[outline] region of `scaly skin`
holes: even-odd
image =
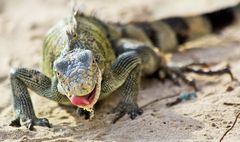
[[[192,65],[181,67],[168,67],[159,51],[171,51],[176,50],[177,45],[204,34],[215,31],[228,25],[238,18],[237,12],[239,7],[232,8],[201,16],[185,18],[173,18],[157,21],[150,22],[132,23],[124,25],[120,24],[107,24],[93,17],[89,17],[77,12],[73,15],[61,21],[48,32],[44,41],[43,52],[43,72],[25,68],[20,68],[12,69],[11,74],[11,83],[13,98],[13,103],[15,114],[15,118],[10,125],[13,126],[21,126],[20,119],[26,127],[33,131],[35,125],[51,127],[46,118],[38,118],[35,114],[28,90],[30,89],[39,95],[62,104],[70,105],[74,105],[78,107],[77,112],[80,114],[87,114],[90,119],[94,116],[94,106],[97,101],[105,98],[115,92],[122,96],[122,99],[114,110],[118,117],[127,113],[132,120],[143,112],[137,104],[137,96],[139,92],[140,80],[141,76],[151,75],[157,73],[161,79],[163,73],[176,83],[178,83],[177,77],[197,89],[193,80],[187,79],[184,73],[191,72],[211,75],[229,73],[233,79],[232,75],[228,67],[217,71],[213,71],[195,70],[191,68]],[[218,14],[228,16],[230,22],[219,25],[215,24],[219,19]],[[200,67],[204,64],[198,64]]]

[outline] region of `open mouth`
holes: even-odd
[[[72,95],[70,99],[71,103],[74,105],[80,106],[84,106],[88,105],[92,103],[96,95],[96,88],[97,88],[96,86],[93,90],[93,91],[86,95],[82,96]]]
[[[98,100],[100,96],[101,84],[102,78],[100,69],[96,74],[96,78],[94,79],[96,79],[95,84],[96,82],[94,89],[89,93],[84,95],[78,96],[78,94],[73,94],[75,93],[71,94],[70,91],[67,95],[67,96],[73,105],[77,106],[84,109],[88,111],[93,111],[93,108],[96,103]]]

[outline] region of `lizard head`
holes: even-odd
[[[91,112],[94,105],[97,101],[99,97],[100,93],[101,81],[101,72],[96,61],[92,51],[85,49],[74,49],[70,51],[69,51],[65,54],[61,55],[54,63],[54,70],[58,79],[58,85],[57,87],[59,92],[66,95],[70,100],[72,104],[82,108]]]

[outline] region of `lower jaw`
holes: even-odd
[[[97,89],[95,91],[95,95],[93,99],[90,104],[86,105],[79,105],[81,104],[77,105],[75,106],[77,106],[84,109],[85,110],[92,112],[93,112],[93,108],[96,103],[98,100],[100,95],[101,85],[102,77],[101,72],[99,69],[97,81],[95,89]],[[69,98],[70,100],[70,97]]]
[[[96,104],[99,98],[100,94],[100,89],[101,85],[99,84],[96,86],[95,95],[93,99],[89,105],[83,106],[79,105],[78,107],[82,108],[88,111],[92,112],[93,110],[94,105]],[[101,80],[102,79],[98,80],[101,81]],[[100,83],[99,81],[98,83]]]

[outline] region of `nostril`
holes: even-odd
[[[87,63],[89,65],[91,62],[92,64],[92,51],[88,50],[84,50],[83,52],[82,50],[82,54],[81,52],[79,58],[80,62],[81,62],[85,64]]]
[[[58,75],[56,76],[60,76],[60,72],[55,73]]]
[[[70,92],[70,88],[68,86],[67,91]]]

